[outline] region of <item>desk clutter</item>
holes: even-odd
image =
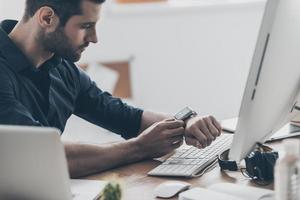
[[[245,159],[245,163],[246,167],[237,166],[239,165],[236,161],[228,159],[229,155],[229,150],[223,152],[218,158],[218,160],[221,170],[237,171],[241,171],[245,176],[251,178],[256,184],[261,185],[267,185],[273,182],[274,178],[274,168],[276,161],[278,158],[278,152],[274,151],[271,147],[258,143],[255,148],[255,149],[247,155]]]
[[[219,200],[227,199],[234,200],[300,200],[300,154],[300,144],[299,139],[286,139],[283,143],[285,151],[277,161],[278,155],[276,151],[276,153],[271,149],[265,146],[257,147],[256,150],[250,153],[248,157],[254,156],[253,152],[258,152],[257,148],[264,148],[260,151],[259,158],[255,158],[256,160],[252,169],[254,170],[253,175],[258,177],[250,177],[257,185],[257,187],[227,183],[220,183],[214,184],[206,188],[194,187],[189,183],[181,181],[166,181],[157,186],[154,191],[154,196],[162,198],[171,198],[178,194],[179,194],[179,200],[204,200],[202,199]],[[272,190],[259,188],[262,184],[257,184],[257,180],[264,181],[270,181],[267,183],[272,183],[274,177],[275,179],[275,191]],[[269,171],[268,176],[264,176],[259,172],[263,173],[263,169]],[[272,153],[271,156],[261,156],[265,153]],[[276,161],[275,170],[274,168],[274,162]],[[259,161],[261,165],[256,165]],[[267,162],[267,164],[262,164],[263,162]],[[237,167],[234,171],[238,171]],[[273,175],[269,175],[271,171]]]

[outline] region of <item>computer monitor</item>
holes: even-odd
[[[300,0],[267,0],[260,30],[245,89],[240,109],[237,126],[229,155],[231,160],[239,161],[246,157],[248,153],[252,151],[257,142],[263,142],[271,136],[277,130],[289,121],[294,115],[297,103],[299,99],[300,73]]]

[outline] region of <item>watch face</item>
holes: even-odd
[[[176,114],[175,117],[176,119],[183,120],[187,119],[189,117],[194,113],[193,110],[192,110],[188,107],[185,108]]]

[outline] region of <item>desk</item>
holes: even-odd
[[[159,177],[153,177],[147,176],[147,172],[155,167],[160,163],[157,161],[149,160],[113,169],[109,171],[86,177],[87,179],[100,180],[107,180],[109,181],[117,179],[122,185],[123,196],[122,200],[147,200],[160,199],[154,197],[153,192],[154,189],[158,184],[168,180],[178,180],[185,181],[191,183],[193,187],[198,186],[203,187],[207,187],[211,185],[216,183],[227,182],[234,183],[242,185],[246,185],[257,186],[239,172],[221,172],[219,166],[208,172],[201,177],[197,178],[181,178]],[[280,152],[283,149],[279,142],[268,144],[276,150]],[[263,187],[265,188],[272,189],[273,185]],[[178,196],[171,199],[174,200],[178,199]]]

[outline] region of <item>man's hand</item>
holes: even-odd
[[[140,148],[147,158],[153,158],[162,156],[181,146],[183,141],[184,129],[184,121],[172,119],[168,119],[155,123],[148,128],[143,131],[137,138],[137,142]]]
[[[222,130],[221,126],[213,116],[203,117],[202,117],[197,116],[190,119],[186,122],[185,135],[185,140],[187,145],[192,145],[199,148],[204,148],[210,145],[216,138],[216,137],[220,136]]]

